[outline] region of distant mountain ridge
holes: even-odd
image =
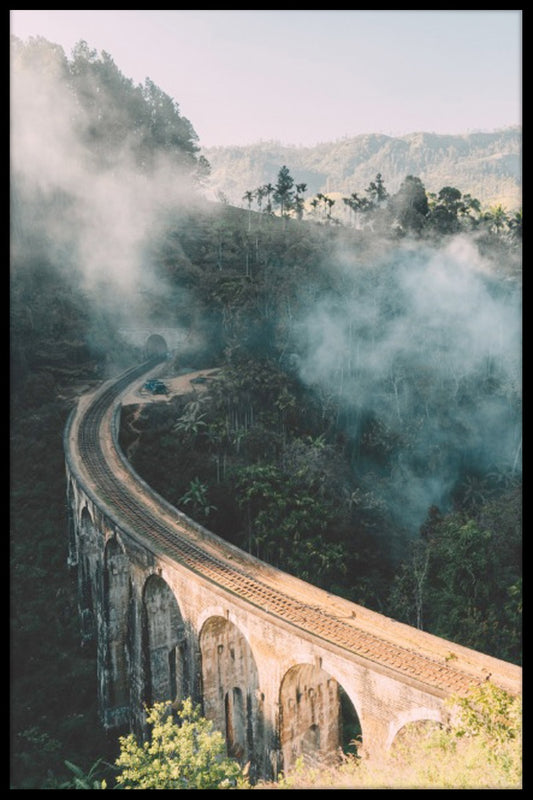
[[[492,132],[477,132],[460,135],[446,135],[420,132],[397,137],[380,134],[366,134],[311,146],[288,146],[275,142],[264,142],[243,146],[227,146],[204,148],[202,153],[212,165],[209,189],[214,198],[223,194],[231,204],[244,206],[243,194],[269,182],[275,185],[280,167],[286,164],[296,183],[307,183],[306,197],[311,198],[318,192],[348,197],[353,191],[361,195],[377,173],[381,173],[386,189],[391,193],[396,192],[407,174],[419,177],[428,192],[437,192],[445,186],[452,186],[479,199],[483,208],[500,204],[509,212],[522,207],[521,167],[522,131],[520,125]]]

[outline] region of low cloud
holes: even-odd
[[[441,249],[410,242],[375,253],[370,261],[352,253],[341,253],[331,268],[340,270],[344,291],[325,296],[302,313],[296,325],[295,347],[300,378],[308,385],[333,398],[338,405],[338,414],[353,441],[358,443],[353,463],[362,480],[375,475],[374,488],[408,532],[416,534],[431,505],[449,509],[452,490],[468,470],[520,470],[521,295],[517,286],[497,280],[471,240],[459,236]],[[364,447],[370,421],[374,421],[373,434],[384,439],[373,447]]]

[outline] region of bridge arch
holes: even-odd
[[[78,538],[76,534],[76,519],[75,510],[76,506],[75,499],[74,488],[71,477],[69,476],[67,487],[67,525],[68,549],[67,564],[71,567],[75,567],[78,562]]]
[[[78,562],[78,545],[76,532],[74,490],[72,480],[69,476],[67,488],[67,506],[66,510],[67,520],[68,552],[68,557],[67,562],[69,566],[76,566]]]
[[[77,540],[78,574],[78,598],[82,641],[87,642],[94,639],[96,632],[96,611],[94,594],[100,575],[98,545],[98,534],[91,515],[86,505],[82,509]]]
[[[83,552],[87,553],[95,549],[98,535],[91,512],[89,510],[87,505],[84,505],[81,510],[79,531]]]
[[[200,632],[201,673],[204,714],[225,736],[228,754],[243,763],[251,762],[253,771],[260,767],[256,762],[257,753],[263,752],[264,721],[257,666],[250,644],[244,634],[235,623],[223,616],[212,616],[205,621]]]
[[[388,750],[398,743],[403,732],[404,734],[411,730],[424,727],[431,729],[435,727],[444,725],[445,721],[441,712],[437,709],[425,708],[416,708],[405,712],[399,716],[389,724],[389,730],[386,742],[386,749]]]
[[[292,666],[283,677],[280,688],[280,739],[284,771],[290,770],[299,757],[316,761],[332,760],[338,757],[341,750],[348,749],[349,742],[361,736],[361,726],[358,714],[349,696],[335,677],[315,664],[304,663]]]
[[[124,724],[127,720],[130,697],[128,675],[131,658],[129,634],[130,608],[132,596],[132,586],[129,567],[129,558],[115,535],[106,543],[104,555],[104,602],[106,633],[105,637],[104,678],[102,690],[105,698],[103,706],[106,710],[106,722],[110,725]]]
[[[142,603],[142,652],[144,671],[144,699],[148,706],[163,701],[179,702],[184,699],[184,689],[186,685],[186,664],[184,653],[186,646],[184,621],[177,601],[169,585],[158,575],[152,574],[147,579],[144,585]]]

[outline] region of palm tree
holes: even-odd
[[[267,196],[267,191],[265,186],[259,186],[254,192],[259,210],[259,226],[262,227],[262,209],[263,199]],[[259,237],[258,232],[256,227],[255,238],[255,254],[256,262],[259,263]]]
[[[192,508],[192,512],[193,518],[200,518],[200,520],[205,520],[211,512],[217,510],[216,506],[210,504],[207,496],[208,490],[207,484],[202,483],[198,477],[190,481],[188,491],[178,500],[178,504],[184,506],[190,504]]]
[[[314,211],[316,212],[317,208],[318,208],[319,200],[318,196],[317,196],[311,200],[310,204]]]
[[[331,219],[331,209],[336,201],[328,196],[321,193],[317,193],[316,198],[317,202],[315,205],[312,201],[311,204],[315,209],[319,202],[323,203],[324,209],[323,213],[328,224]]]
[[[301,220],[303,215],[304,204],[303,195],[307,189],[307,185],[304,183],[298,183],[295,187],[295,197],[294,201],[295,205],[295,210],[297,218]]]
[[[348,197],[343,197],[342,200],[349,208],[352,213],[354,221],[353,222],[354,227],[356,226],[356,222],[358,219],[358,215],[362,212],[368,210],[371,205],[371,201],[366,198],[360,198],[356,192],[354,192]]]
[[[491,207],[484,215],[484,220],[488,223],[489,231],[499,234],[504,227],[508,224],[508,219],[506,211],[501,204]]]
[[[326,218],[328,222],[328,225],[331,220],[331,210],[336,201],[331,198],[327,197],[325,198],[327,206]]]
[[[510,232],[513,238],[522,239],[522,210],[518,210],[508,219],[507,224]]]
[[[264,195],[267,199],[266,214],[272,214],[272,209],[271,198],[276,188],[270,183],[268,183],[263,186]]]
[[[246,201],[248,205],[248,232],[251,228],[251,208],[252,202],[254,198],[254,191],[248,190],[243,194],[242,200]]]
[[[263,200],[267,194],[266,186],[260,186],[254,192],[259,210],[260,214],[262,211],[262,206]]]

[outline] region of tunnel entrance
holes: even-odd
[[[167,355],[168,351],[167,343],[163,336],[156,334],[151,334],[147,340],[145,346],[145,357],[150,358],[159,356],[164,357]]]

